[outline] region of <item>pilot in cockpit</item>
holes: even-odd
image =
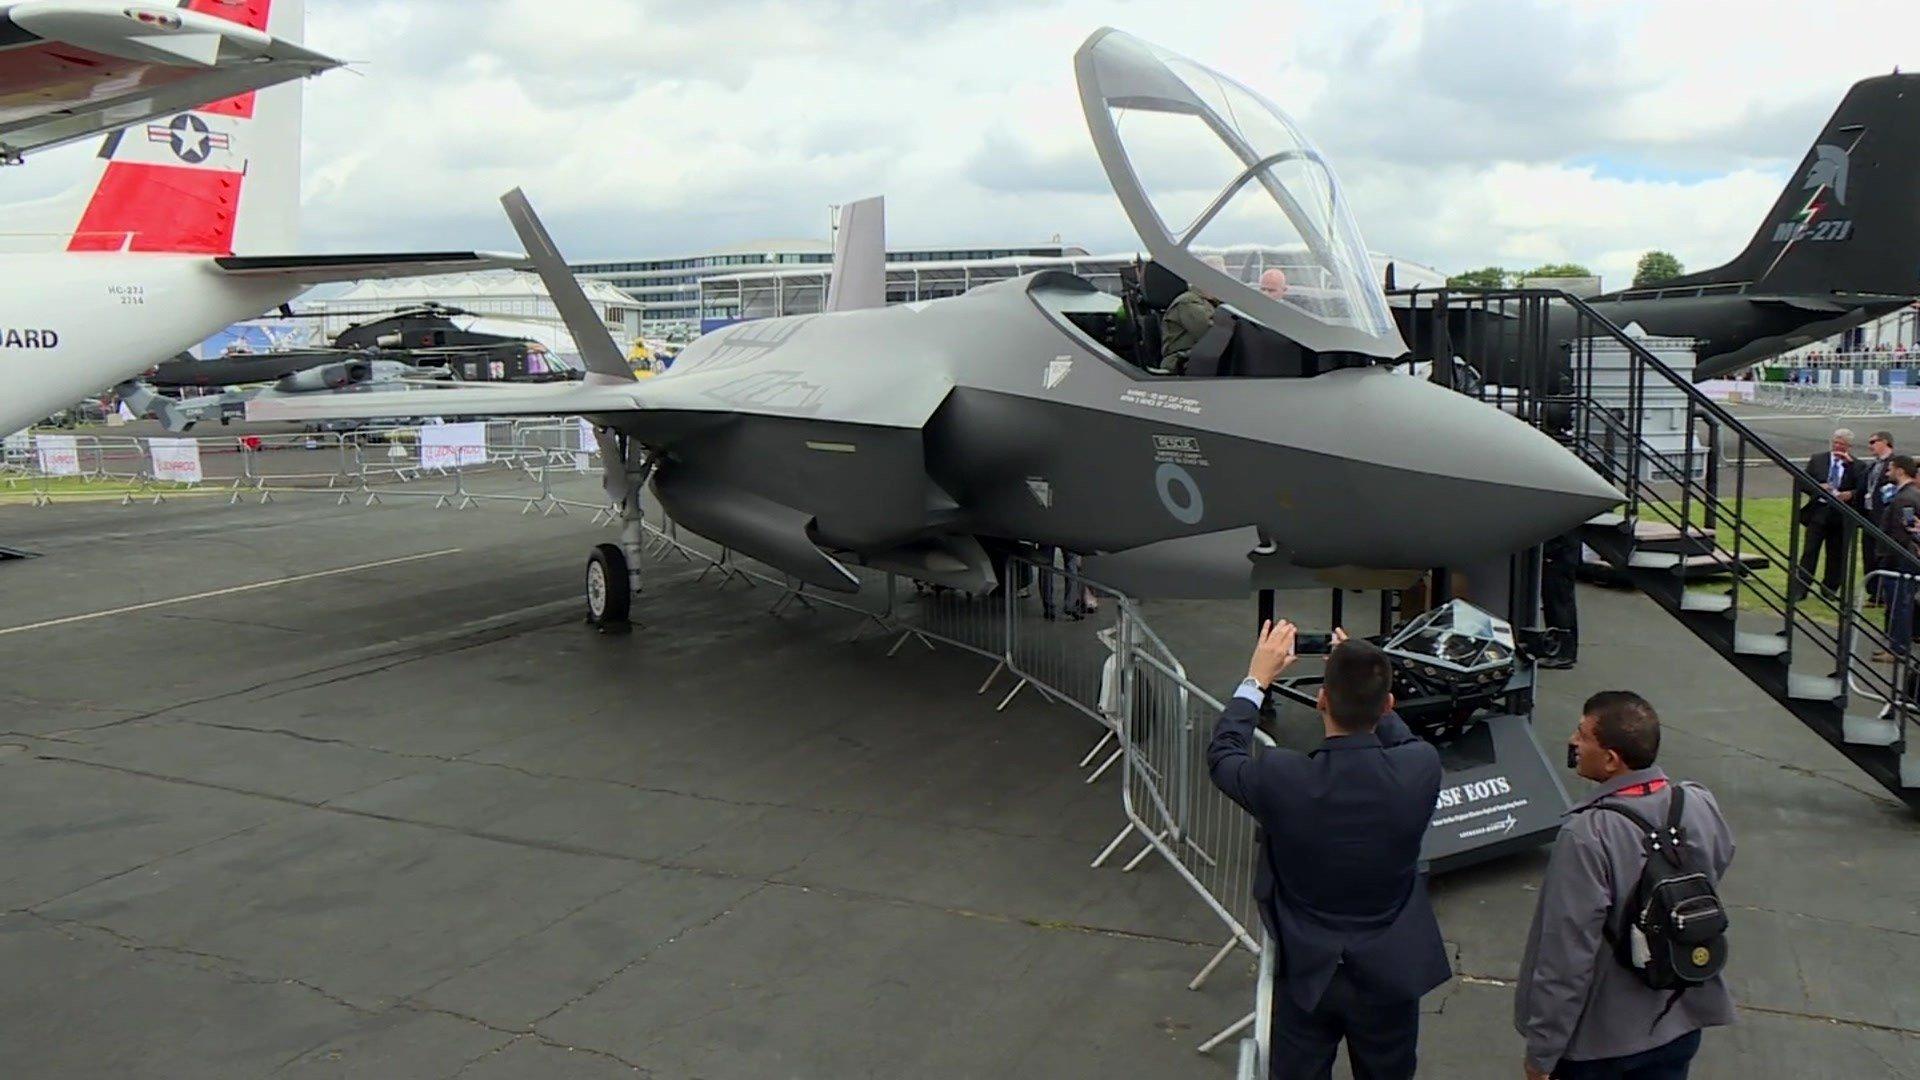
[[[1190,283],[1169,305],[1161,319],[1161,369],[1176,376],[1184,373],[1192,350],[1211,327],[1214,315],[1219,305],[1218,298]],[[1227,270],[1225,260],[1219,255],[1206,255],[1202,260],[1205,264],[1223,272]]]

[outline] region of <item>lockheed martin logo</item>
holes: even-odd
[[[1070,356],[1061,356],[1049,362],[1045,373],[1044,386],[1045,390],[1052,390],[1062,383],[1070,373],[1072,366],[1072,360]]]
[[[198,117],[191,113],[177,115],[168,125],[148,125],[147,130],[149,142],[167,142],[176,157],[190,164],[197,164],[205,161],[214,149],[227,150],[231,145],[230,135],[213,131]]]
[[[1809,169],[1802,189],[1816,189],[1824,186],[1831,189],[1838,204],[1845,205],[1849,165],[1849,151],[1830,144],[1820,144],[1815,147],[1815,160]]]

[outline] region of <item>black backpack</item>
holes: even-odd
[[[1730,920],[1716,890],[1712,869],[1704,852],[1688,841],[1681,823],[1685,800],[1682,785],[1674,783],[1666,823],[1658,827],[1635,810],[1615,799],[1593,804],[1596,809],[1610,810],[1627,818],[1638,828],[1646,857],[1640,878],[1629,896],[1624,931],[1616,934],[1610,918],[1605,932],[1618,960],[1650,988],[1672,990],[1674,994],[1655,1021],[1656,1025],[1685,990],[1708,981],[1724,970],[1728,955],[1726,935]]]

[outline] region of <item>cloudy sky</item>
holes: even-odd
[[[1324,3],[945,0],[308,0],[308,42],[355,65],[308,84],[304,235],[311,250],[516,246],[494,200],[507,187],[525,186],[571,259],[666,255],[767,237],[824,237],[828,203],[885,193],[890,241],[898,246],[1064,239],[1101,252],[1139,247],[1099,172],[1072,84],[1071,53],[1092,29],[1112,24],[1233,74],[1288,109],[1336,163],[1370,247],[1446,269],[1581,260],[1623,286],[1640,251],[1665,246],[1695,269],[1729,259],[1750,235],[1849,84],[1867,75],[1920,67],[1920,5],[1910,3],[1622,2]],[[0,174],[0,200],[60,188],[90,151],[69,147]]]

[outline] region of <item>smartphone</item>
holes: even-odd
[[[1297,633],[1295,640],[1295,652],[1300,655],[1328,654],[1332,646],[1332,637],[1330,633]]]

